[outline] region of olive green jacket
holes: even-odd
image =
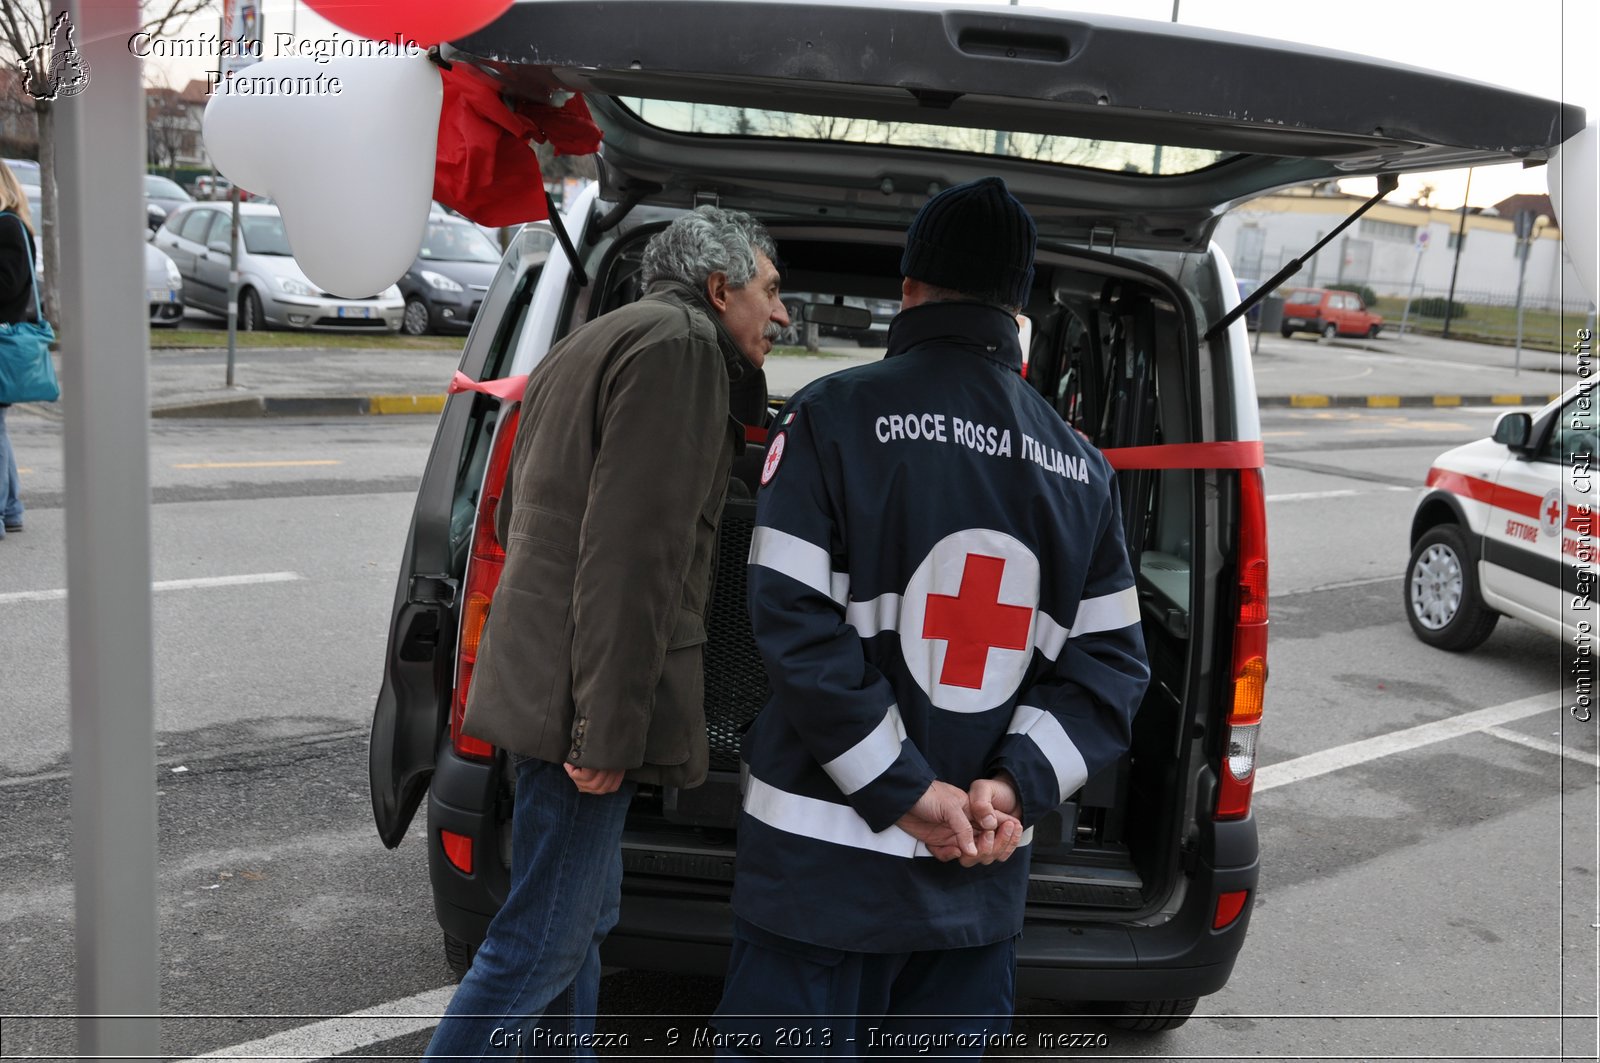
[[[552,349],[529,378],[498,522],[507,557],[479,651],[465,714],[464,731],[515,753],[578,767],[625,770],[634,781],[688,787],[704,781],[709,761],[703,709],[702,649],[716,535],[735,446],[742,442],[729,412],[730,378],[755,374],[708,305],[685,287],[659,283],[643,299],[583,325]]]

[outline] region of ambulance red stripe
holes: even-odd
[[[1499,485],[1487,480],[1433,467],[1428,473],[1427,486],[1439,489],[1526,517],[1536,522],[1540,520],[1540,509],[1542,501],[1540,496]]]

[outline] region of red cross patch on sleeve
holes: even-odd
[[[780,432],[770,440],[762,469],[760,481],[761,486],[765,486],[771,482],[777,472],[785,447],[786,433]]]

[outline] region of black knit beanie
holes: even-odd
[[[987,177],[950,187],[930,199],[916,216],[908,230],[900,269],[905,277],[953,290],[988,303],[1019,307],[1025,305],[1032,282],[1037,228],[1024,206],[1010,194],[1000,177]]]

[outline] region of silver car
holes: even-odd
[[[266,328],[329,329],[394,332],[400,328],[405,304],[396,285],[370,298],[346,299],[322,290],[309,279],[292,257],[279,208],[272,204],[248,203],[239,206],[242,235],[239,257],[238,329],[249,331]],[[189,306],[224,316],[227,312],[228,277],[232,224],[228,205],[198,202],[174,212],[156,233],[153,242],[173,259],[182,277],[184,296]]]

